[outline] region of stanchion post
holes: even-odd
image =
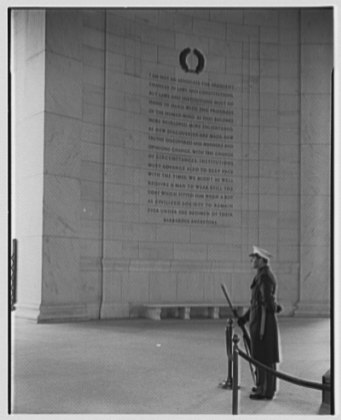
[[[226,349],[228,366],[227,379],[219,384],[220,388],[232,390],[232,346],[233,324],[233,320],[230,318],[228,318],[225,330],[225,335]]]
[[[227,322],[226,329],[225,328],[226,342],[226,347],[228,363],[228,372],[226,381],[225,386],[225,388],[232,389],[232,343],[233,325],[233,321],[230,317]]]
[[[10,284],[11,290],[11,311],[15,310],[15,305],[17,301],[17,270],[18,252],[17,239],[13,239],[12,244],[11,266],[11,286]]]
[[[238,362],[239,364],[238,357],[238,346],[239,338],[237,334],[234,334],[233,339],[233,375],[232,396],[232,413],[233,415],[238,414],[238,401],[239,375]]]

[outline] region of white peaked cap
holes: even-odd
[[[253,252],[249,255],[252,256],[257,255],[267,260],[269,260],[272,256],[268,251],[257,246],[253,246]]]

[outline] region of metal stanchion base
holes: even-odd
[[[227,381],[221,381],[223,382],[219,383],[219,387],[223,389],[228,389],[232,390],[232,381],[231,381],[225,380]]]
[[[233,390],[232,389],[232,379],[226,379],[226,380],[219,383],[219,387],[223,389]],[[240,386],[238,386],[238,389],[240,389]]]

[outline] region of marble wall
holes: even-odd
[[[105,12],[100,10],[82,11],[82,61],[83,67],[82,84],[83,88],[82,105],[83,112],[81,132],[81,181],[80,188],[81,210],[80,259],[80,276],[82,280],[82,300],[87,304],[87,310],[91,317],[100,315],[102,298],[103,239],[103,191],[104,169],[103,165],[104,159],[104,125],[105,77]]]
[[[304,314],[329,313],[330,309],[326,303],[330,300],[330,284],[329,280],[331,275],[330,259],[331,223],[330,219],[332,210],[330,205],[331,185],[331,122],[330,118],[332,101],[330,93],[332,80],[333,58],[333,26],[324,24],[330,17],[330,11],[307,10],[302,13],[301,42],[302,42],[301,63],[302,82],[301,87],[301,142],[300,175],[301,179],[300,194],[301,199],[300,272],[300,299],[297,313]]]
[[[19,12],[15,17],[15,64],[15,80],[20,86],[15,92],[17,118],[30,107],[21,92],[36,86],[35,95],[41,92],[39,110],[30,117],[24,128],[37,137],[37,147],[28,160],[20,124],[16,122],[16,186],[33,167],[40,186],[31,195],[33,176],[24,180],[28,199],[20,206],[20,197],[16,191],[16,234],[22,247],[28,237],[29,249],[20,251],[22,270],[32,267],[25,281],[19,276],[19,310],[34,300],[39,320],[102,318],[138,316],[138,306],[145,302],[224,301],[219,283],[226,282],[234,301],[248,302],[250,281],[252,276],[248,255],[254,243],[266,248],[273,254],[272,266],[278,277],[278,298],[284,304],[287,314],[326,313],[329,307],[330,233],[329,227],[330,173],[330,73],[333,66],[332,10],[275,9],[106,9],[53,9]],[[233,212],[229,217],[208,216],[193,223],[167,221],[151,211],[156,209],[149,191],[152,140],[149,132],[163,126],[151,124],[151,114],[171,105],[182,105],[179,100],[152,106],[151,96],[166,88],[188,87],[191,82],[210,87],[209,98],[213,99],[233,88],[232,148],[233,152]],[[204,55],[205,67],[200,73],[184,72],[179,63],[179,53],[188,47],[196,48]],[[37,235],[27,236],[23,207],[34,215],[32,226]],[[34,46],[43,50],[34,56],[35,74],[29,73],[30,59],[26,52]],[[168,80],[155,89],[151,83],[152,77],[162,77]],[[191,201],[191,206],[209,207],[209,199]],[[35,284],[38,290],[33,300],[26,289]],[[197,61],[189,55],[189,67],[194,68]],[[166,171],[166,177],[178,173],[174,168]],[[231,86],[214,90],[216,83]],[[33,84],[25,84],[25,77],[32,77]],[[31,259],[34,241],[38,248]],[[202,117],[210,117],[209,111],[202,111]],[[213,185],[224,184],[222,177]],[[198,181],[192,181],[191,187],[198,187]],[[167,209],[173,210],[182,206],[178,204]],[[195,169],[206,169],[203,163]],[[194,141],[194,134],[186,139]]]
[[[252,244],[260,244],[274,254],[273,267],[279,278],[279,298],[291,314],[299,298],[300,234],[300,119],[299,115],[300,93],[300,28],[299,10],[278,10],[226,10],[221,14],[211,10],[184,10],[161,12],[150,11],[108,12],[107,19],[108,39],[107,43],[108,61],[106,99],[107,109],[105,144],[106,148],[105,210],[104,223],[106,270],[103,285],[107,297],[105,316],[111,316],[119,308],[126,314],[131,306],[150,301],[222,301],[220,282],[226,282],[235,301],[247,302],[249,298],[249,284],[251,276],[248,257]],[[200,226],[164,223],[156,218],[147,220],[144,213],[146,206],[148,136],[147,111],[142,99],[147,97],[148,75],[152,72],[168,77],[185,77],[178,63],[179,52],[189,45],[194,45],[206,55],[206,69],[200,76],[190,76],[189,80],[211,81],[228,80],[234,85],[236,102],[234,136],[234,217],[230,222],[220,221],[217,226]],[[115,303],[118,298],[124,306]]]

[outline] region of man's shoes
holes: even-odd
[[[253,393],[249,395],[250,399],[257,400],[272,400],[273,398],[273,396],[266,396],[262,394],[255,392],[257,393]]]
[[[264,400],[265,398],[265,396],[261,394],[257,393],[253,393],[249,395],[250,399],[257,400]]]

